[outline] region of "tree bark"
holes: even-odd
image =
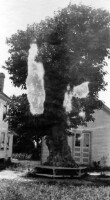
[[[57,126],[55,126],[52,128],[51,135],[47,136],[46,139],[46,144],[48,148],[49,152],[49,155],[46,162],[44,163],[45,165],[61,167],[78,167],[78,163],[77,165],[71,155],[71,151],[69,145],[68,146],[67,136],[65,132],[64,128]]]

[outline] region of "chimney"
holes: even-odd
[[[0,92],[3,92],[4,86],[4,80],[5,76],[4,73],[0,73]]]

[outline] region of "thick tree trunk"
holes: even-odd
[[[73,159],[71,155],[71,151],[69,146],[68,143],[66,134],[64,128],[61,127],[63,126],[58,127],[60,126],[55,126],[52,128],[52,132],[51,135],[46,137],[46,143],[48,147],[49,151],[49,155],[47,159],[47,163],[46,161],[45,165],[53,166],[70,167],[78,167],[78,166]]]

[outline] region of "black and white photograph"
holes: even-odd
[[[0,0],[0,186],[0,200],[102,200],[110,200],[110,0],[18,0]]]

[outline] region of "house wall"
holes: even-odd
[[[101,110],[97,110],[93,116],[94,116],[95,120],[94,122],[88,122],[87,127],[78,126],[78,131],[82,132],[83,133],[85,131],[89,131],[90,133],[91,146],[90,147],[90,164],[91,164],[95,161],[101,161],[102,157],[107,157],[106,161],[107,161],[106,165],[109,166],[110,166],[110,111],[105,110],[107,109],[103,109]],[[71,145],[72,138],[71,140],[71,136],[68,141],[70,146],[72,150],[72,153],[74,159],[73,144],[73,142]],[[76,131],[77,133],[77,128]]]
[[[0,100],[0,122],[2,122],[3,118],[3,108],[6,103],[6,102],[1,99]]]
[[[0,99],[0,159],[2,158],[6,159],[10,157],[11,157],[12,153],[12,147],[13,139],[13,135],[9,134],[8,133],[8,122],[3,120],[3,115],[4,105],[6,105],[6,101],[2,99]],[[3,145],[2,142],[2,133],[5,133],[4,143]],[[9,148],[7,148],[7,145],[8,137],[10,137]],[[2,145],[5,147],[3,148],[2,149]]]
[[[110,166],[110,112],[109,112],[105,110],[98,110],[95,114],[94,116],[96,120],[95,119],[94,123],[90,122],[88,124],[88,129],[92,131],[91,134],[91,162],[96,161],[100,161],[103,156],[108,158],[105,160],[107,161],[106,165],[109,166]]]
[[[13,135],[12,134],[8,134],[9,140],[9,146],[10,147],[6,148],[6,159],[9,158],[11,158],[12,154],[12,150],[13,142]]]

